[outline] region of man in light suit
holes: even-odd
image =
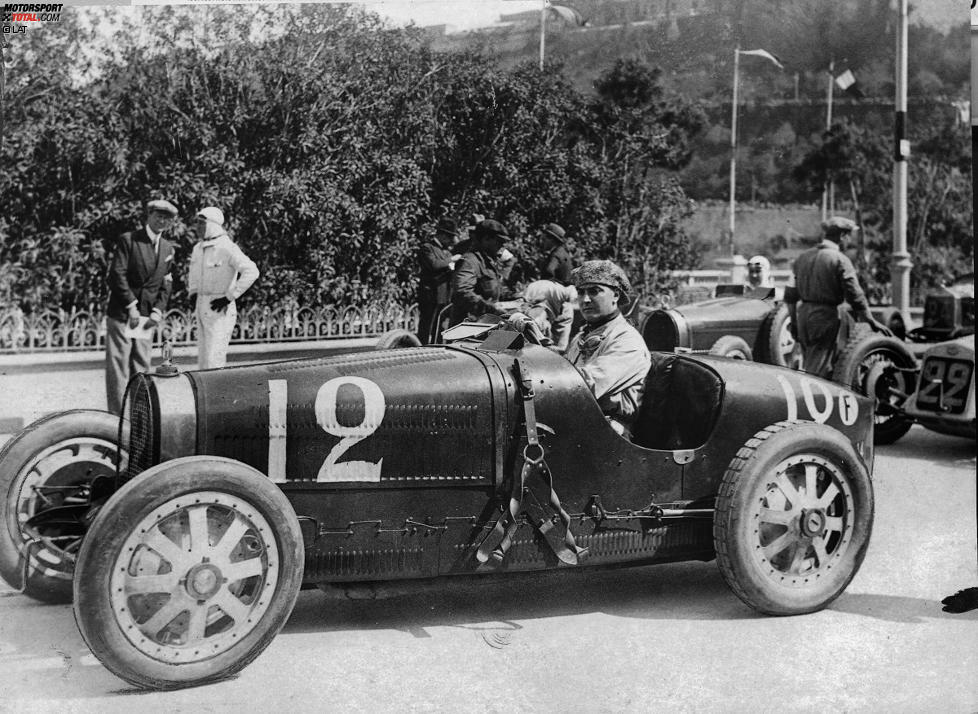
[[[198,369],[204,369],[225,367],[228,347],[237,317],[235,301],[255,282],[259,275],[258,268],[231,239],[224,227],[224,215],[217,207],[207,207],[198,212],[195,219],[195,231],[199,242],[193,247],[187,288],[191,296],[196,295],[196,313],[198,328]]]
[[[125,390],[129,380],[136,373],[150,371],[152,340],[132,336],[131,331],[138,328],[150,334],[162,320],[172,289],[171,271],[174,254],[173,245],[161,235],[170,228],[178,212],[173,204],[165,200],[152,200],[147,205],[147,218],[143,228],[120,236],[112,253],[107,279],[109,290],[106,325],[106,387],[109,412],[120,414]]]

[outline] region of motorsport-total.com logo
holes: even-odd
[[[26,32],[27,23],[16,25],[11,23],[59,22],[64,4],[4,4],[2,18],[2,34],[16,34]]]

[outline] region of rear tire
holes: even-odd
[[[801,351],[796,339],[791,334],[791,318],[787,305],[781,303],[765,317],[761,324],[756,345],[758,354],[757,361],[769,364],[798,370],[802,368]]]
[[[38,600],[54,603],[70,603],[72,596],[72,580],[77,554],[87,530],[86,518],[92,501],[92,484],[98,478],[107,484],[115,478],[118,455],[119,417],[103,411],[91,410],[76,410],[51,415],[34,422],[9,441],[0,452],[0,492],[2,511],[0,530],[0,576],[11,586]],[[34,527],[41,539],[35,543],[26,530],[29,520],[49,512],[51,519]]]
[[[230,459],[202,455],[171,460],[145,471],[114,494],[95,520],[79,554],[75,584],[74,616],[85,641],[100,661],[121,679],[142,688],[171,689],[219,681],[241,670],[266,648],[287,620],[300,589],[303,569],[303,545],[298,519],[282,491],[258,471]]]
[[[782,616],[814,612],[827,606],[847,587],[863,561],[870,538],[874,511],[874,497],[870,474],[846,437],[833,428],[815,423],[786,421],[771,425],[746,442],[724,473],[717,499],[713,532],[718,565],[726,582],[741,600],[760,613]]]
[[[833,380],[848,387],[861,394],[877,399],[874,420],[874,444],[883,445],[893,443],[909,431],[913,422],[899,411],[906,399],[916,389],[916,375],[914,371],[917,366],[916,359],[907,346],[899,340],[876,333],[866,324],[856,324],[833,369]]]
[[[724,335],[718,339],[711,347],[709,351],[710,355],[718,356],[736,360],[752,361],[753,357],[751,349],[745,340],[739,337],[732,335]]]

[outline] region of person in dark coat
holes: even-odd
[[[455,267],[452,285],[452,300],[451,325],[457,324],[469,317],[478,317],[484,314],[504,315],[505,311],[498,303],[508,295],[497,261],[500,251],[509,237],[506,227],[497,221],[489,219],[478,223],[473,231],[471,250],[463,255]]]
[[[794,266],[794,285],[786,288],[785,297],[791,319],[791,329],[802,346],[804,371],[823,377],[830,377],[841,322],[838,309],[843,302],[849,302],[854,320],[866,322],[874,331],[889,335],[893,334],[885,326],[874,319],[852,263],[844,253],[850,234],[859,228],[855,222],[841,217],[832,217],[823,224],[824,237],[820,244],[802,253],[796,260]]]
[[[452,247],[458,235],[456,222],[450,219],[443,219],[438,224],[434,237],[419,248],[420,279],[417,298],[419,310],[419,322],[418,337],[422,344],[429,344],[434,341],[439,332],[438,317],[442,309],[451,302],[452,272],[456,262],[462,257],[457,254],[453,254]]]
[[[540,246],[543,254],[537,264],[540,279],[554,281],[564,285],[569,285],[571,281],[571,274],[573,267],[571,256],[565,244],[565,230],[555,222],[544,225],[540,235]]]
[[[161,235],[170,228],[178,212],[173,204],[165,200],[152,200],[147,205],[147,218],[144,226],[138,230],[121,234],[112,252],[107,279],[109,294],[106,323],[106,389],[109,412],[120,414],[125,390],[129,380],[136,373],[149,371],[151,359],[152,333],[162,320],[172,289],[173,245]]]

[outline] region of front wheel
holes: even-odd
[[[171,460],[148,470],[119,489],[96,519],[78,557],[74,612],[81,634],[97,658],[112,672],[139,688],[170,689],[217,681],[241,670],[267,647],[289,617],[302,581],[303,545],[296,514],[280,489],[255,470],[231,459],[200,456]]]
[[[374,349],[377,350],[385,350],[415,347],[421,346],[421,342],[415,334],[405,329],[395,329],[386,332],[379,337]]]
[[[874,497],[870,474],[846,437],[832,427],[808,422],[779,422],[755,434],[734,457],[723,477],[714,513],[714,540],[719,568],[727,584],[742,601],[761,613],[773,615],[795,615],[821,610],[834,600],[851,581],[863,561],[870,538],[874,509]]]
[[[913,422],[902,413],[901,408],[916,386],[916,359],[906,345],[897,339],[873,332],[866,324],[856,324],[833,369],[833,380],[867,396],[875,397],[877,401],[874,417],[874,443],[883,445],[895,442],[911,428]]]
[[[744,339],[734,335],[724,335],[717,339],[710,349],[709,354],[714,356],[718,356],[736,360],[753,361],[753,356],[752,351],[750,347]]]
[[[74,410],[45,417],[31,424],[7,443],[0,453],[0,575],[8,584],[41,601],[57,603],[70,602],[76,557],[97,504],[113,487],[118,459],[119,417],[103,411]]]

